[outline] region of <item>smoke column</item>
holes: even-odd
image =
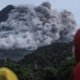
[[[41,5],[37,6],[26,5],[14,6],[14,7],[8,14],[8,19],[5,21],[0,22],[0,49],[18,49],[16,48],[30,50],[35,50],[39,47],[40,47],[44,46],[49,45],[56,41],[62,41],[67,42],[65,41],[70,41],[72,40],[75,33],[77,29],[77,25],[75,21],[74,17],[71,12],[67,11],[68,10],[64,10],[61,12],[57,12],[57,10],[51,8],[51,4],[48,2],[43,2]]]

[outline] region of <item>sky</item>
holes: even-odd
[[[36,6],[40,4],[45,1],[49,1],[52,5],[53,10],[54,9],[57,9],[59,11],[63,11],[61,10],[67,9],[67,10],[72,12],[78,25],[80,25],[80,0],[0,0],[0,10],[6,6],[7,5],[12,4],[16,5],[25,4],[32,4]]]

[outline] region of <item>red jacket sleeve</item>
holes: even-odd
[[[74,68],[71,75],[71,79],[69,80],[80,80],[80,63],[78,63]]]

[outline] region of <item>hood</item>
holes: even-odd
[[[74,40],[75,52],[75,57],[77,62],[80,62],[80,29],[79,29],[76,34]]]

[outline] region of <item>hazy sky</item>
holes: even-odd
[[[80,24],[80,0],[0,0],[0,9],[1,9],[7,5],[10,4],[16,4],[14,5],[18,4],[16,5],[23,4],[29,4],[38,5],[45,1],[49,1],[52,5],[52,8],[55,8],[59,11],[63,11],[61,10],[66,9],[72,12],[73,13],[78,24]]]

